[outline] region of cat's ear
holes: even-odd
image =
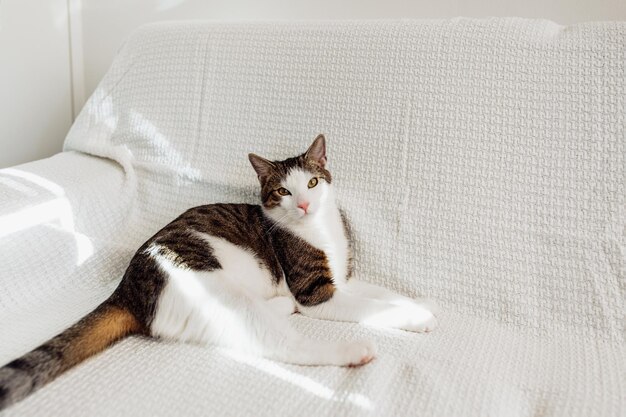
[[[319,134],[306,152],[305,157],[318,163],[321,167],[325,166],[327,161],[326,154],[326,149],[325,138],[323,134]]]
[[[267,178],[275,167],[274,163],[253,153],[249,153],[248,157],[251,164],[255,170],[259,179]]]

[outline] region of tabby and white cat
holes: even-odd
[[[432,330],[436,325],[433,305],[425,301],[419,302],[374,285],[350,277],[352,268],[350,230],[347,221],[336,205],[331,175],[327,168],[325,138],[320,134],[304,154],[281,161],[270,161],[253,154],[248,157],[260,180],[262,205],[232,204],[215,204],[196,207],[188,210],[149,239],[134,255],[119,286],[110,298],[76,324],[36,349],[0,368],[0,409],[19,400],[66,370],[129,334],[140,334],[208,345],[217,345],[293,364],[350,366],[367,364],[375,355],[374,345],[367,341],[324,341],[307,339],[292,328],[287,318],[296,311],[308,317],[423,332]]]

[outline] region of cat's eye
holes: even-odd
[[[282,196],[286,196],[291,194],[287,189],[280,187],[277,191],[278,194]]]
[[[312,177],[308,183],[308,188],[312,188],[316,186],[318,183],[318,179],[315,177]]]

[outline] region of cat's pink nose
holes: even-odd
[[[309,206],[309,202],[305,202],[307,201],[299,203],[297,207],[303,210],[305,213],[306,215]]]

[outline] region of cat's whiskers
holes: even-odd
[[[280,226],[283,225],[287,225],[285,224],[287,223],[282,221],[288,217],[289,217],[289,213],[285,213],[282,217],[278,218],[277,219],[272,217],[271,219],[274,223],[273,225],[268,228],[264,235],[266,236],[273,232],[275,230]]]

